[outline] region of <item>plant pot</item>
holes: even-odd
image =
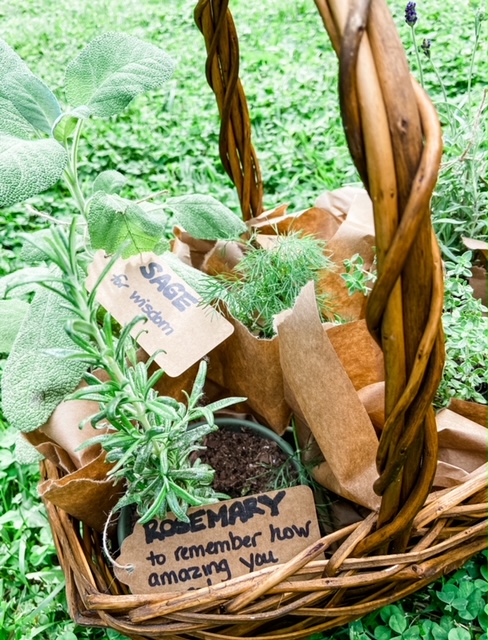
[[[215,424],[221,429],[225,429],[234,432],[240,433],[244,430],[252,431],[260,437],[276,443],[289,459],[299,479],[299,484],[308,484],[308,480],[303,468],[298,459],[294,450],[291,445],[282,438],[268,428],[257,423],[247,420],[235,418],[220,417],[215,420]],[[133,528],[133,509],[131,505],[121,510],[118,522],[117,533],[118,542],[120,547],[125,538],[129,536]],[[203,423],[198,423],[193,426],[197,426]]]

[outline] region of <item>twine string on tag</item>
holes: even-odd
[[[114,513],[114,509],[112,509],[109,514],[106,521],[104,526],[102,542],[103,546],[103,550],[107,558],[112,565],[113,566],[121,570],[127,571],[130,575],[135,570],[135,566],[132,564],[122,565],[116,562],[116,560],[112,557],[108,548],[107,541],[107,537],[108,527]]]

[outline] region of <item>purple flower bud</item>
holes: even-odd
[[[407,24],[412,27],[416,24],[418,18],[416,10],[416,2],[408,2],[406,6],[405,13],[405,20]]]

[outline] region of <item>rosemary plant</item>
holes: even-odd
[[[227,497],[214,491],[211,486],[214,471],[193,454],[202,449],[202,439],[217,428],[214,422],[214,412],[244,399],[241,398],[224,399],[205,406],[199,404],[202,398],[206,372],[206,362],[202,361],[192,390],[185,404],[168,397],[159,395],[154,386],[164,374],[160,369],[151,375],[149,371],[153,358],[144,363],[138,360],[136,342],[131,335],[132,329],[144,319],[138,316],[118,332],[111,315],[100,309],[95,299],[97,288],[113,263],[109,263],[90,294],[84,287],[84,277],[76,247],[76,225],[73,221],[68,233],[54,228],[52,237],[46,240],[46,258],[56,266],[57,275],[42,285],[63,297],[66,307],[77,317],[69,322],[66,330],[77,349],[51,350],[51,355],[85,362],[94,370],[104,370],[107,379],[102,381],[92,373],[86,373],[84,378],[88,385],[74,392],[69,398],[95,401],[99,406],[99,412],[89,419],[94,427],[101,429],[102,433],[86,442],[86,447],[99,442],[107,452],[107,462],[114,464],[108,473],[109,478],[126,481],[127,491],[118,503],[116,509],[135,503],[142,524],[155,517],[164,518],[169,510],[180,520],[188,521],[187,511],[189,507],[212,503]],[[205,421],[201,426],[191,427],[193,421]]]

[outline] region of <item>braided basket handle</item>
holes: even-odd
[[[262,212],[263,188],[260,167],[251,139],[251,128],[247,101],[239,77],[239,49],[238,38],[234,22],[228,7],[229,0],[200,0],[195,9],[195,22],[204,35],[207,52],[206,75],[208,83],[215,93],[219,110],[221,123],[219,141],[220,156],[225,169],[237,189],[244,220],[257,216]]]
[[[442,265],[430,218],[430,200],[437,177],[442,152],[441,133],[436,113],[428,97],[411,77],[404,52],[385,0],[314,0],[339,59],[339,83],[341,112],[351,155],[373,202],[379,277],[369,299],[367,311],[368,328],[383,348],[385,364],[385,424],[378,448],[377,463],[379,476],[374,489],[382,498],[377,529],[358,543],[357,553],[402,551],[408,543],[414,518],[424,503],[431,488],[437,466],[437,433],[432,401],[441,378],[444,359],[444,344],[441,323],[443,299]],[[237,35],[227,0],[200,0],[195,11],[195,19],[205,38],[208,55],[206,70],[208,82],[215,92],[221,117],[220,152],[225,169],[236,185],[245,220],[262,212],[262,182],[258,161],[251,142],[249,115],[245,96],[238,77],[239,55]]]

